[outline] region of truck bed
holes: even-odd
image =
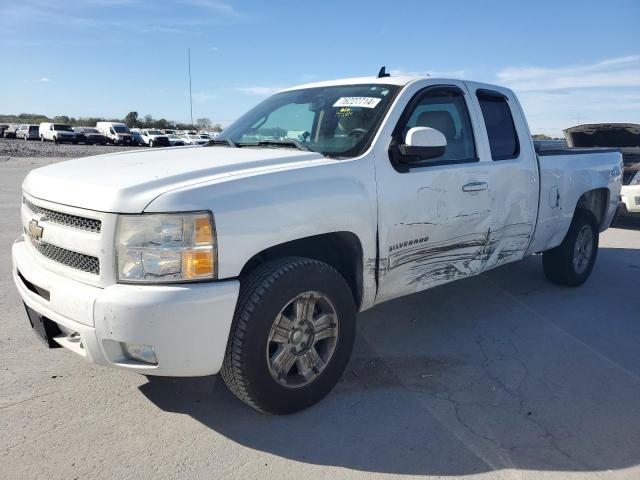
[[[564,238],[569,228],[574,212],[583,193],[598,190],[611,193],[604,201],[603,217],[600,223],[601,230],[608,228],[617,210],[619,199],[619,184],[622,174],[622,155],[618,149],[606,148],[559,148],[545,149],[536,147],[537,158],[540,175],[540,189],[538,217],[533,239],[528,250],[529,254],[542,252],[558,246]]]

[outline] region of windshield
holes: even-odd
[[[128,127],[127,127],[123,125],[113,125],[112,128],[118,133],[130,133]]]
[[[54,124],[54,130],[59,131],[64,131],[73,132],[73,130],[71,126],[70,125],[58,124]]]
[[[147,133],[149,135],[163,135],[163,133],[158,130],[148,130]]]
[[[218,140],[230,139],[239,146],[261,142],[294,140],[300,142],[310,150],[337,157],[353,157],[361,154],[369,145],[399,88],[391,85],[362,84],[354,85],[321,87],[283,92],[275,95],[262,102],[224,130]]]

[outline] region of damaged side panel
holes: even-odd
[[[379,192],[380,238],[379,286],[376,302],[382,301],[422,290],[443,283],[479,273],[482,268],[490,225],[490,193],[488,189],[470,193],[462,191],[465,184],[475,182],[486,182],[488,175],[486,168],[475,163],[468,165],[433,167],[424,171],[402,176],[402,183],[394,182],[399,187],[393,191]]]

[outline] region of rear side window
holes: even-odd
[[[484,120],[488,136],[492,158],[494,160],[504,160],[516,158],[519,154],[519,142],[513,119],[507,98],[498,92],[486,91],[479,90],[477,94]]]

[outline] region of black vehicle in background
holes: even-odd
[[[102,134],[94,127],[73,127],[73,129],[76,134],[76,139],[78,143],[81,143],[95,145],[95,144],[106,145],[108,139]]]

